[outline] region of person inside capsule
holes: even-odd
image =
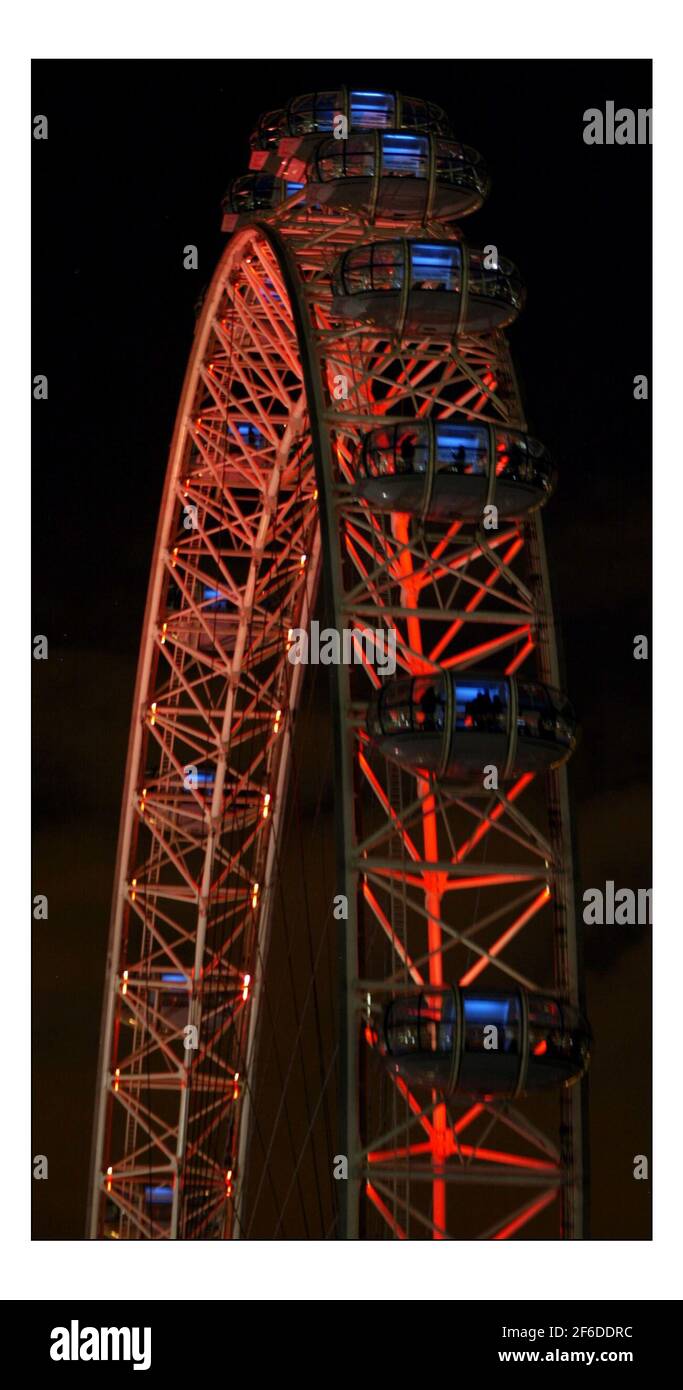
[[[505,726],[506,714],[505,709],[498,693],[494,693],[492,698],[490,690],[479,690],[474,699],[465,704],[465,726],[480,730],[502,730]]]
[[[423,732],[442,732],[445,726],[446,710],[446,695],[445,682],[434,682],[433,678],[416,679],[413,691],[413,698],[415,709],[415,727]]]
[[[401,440],[398,451],[397,466],[397,473],[408,474],[414,472],[415,460],[416,438],[415,434],[405,434]],[[422,466],[424,470],[424,461]]]

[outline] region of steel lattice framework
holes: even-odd
[[[258,1075],[261,1004],[286,811],[294,726],[305,668],[287,661],[291,629],[309,626],[323,570],[327,603],[337,628],[394,629],[399,671],[416,673],[487,666],[560,684],[542,529],[538,514],[497,529],[374,512],[354,491],[354,459],[363,431],[379,417],[472,421],[525,430],[509,349],[501,331],[421,340],[336,321],[332,307],[332,267],[348,247],[397,233],[392,219],[314,207],[297,190],[274,210],[241,220],[220,261],[198,322],[171,449],[150,580],[125,782],[102,1033],[90,1232],[132,1238],[238,1236],[247,1230],[246,1186]],[[341,1039],[338,1153],[349,1158],[336,1233],[352,1237],[506,1238],[517,1234],[583,1236],[582,1087],[538,1100],[421,1102],[380,1062],[369,1026],[371,1003],[423,983],[502,981],[579,1001],[579,986],[566,771],[522,777],[487,794],[408,773],[378,754],[365,731],[365,710],[380,678],[368,659],[334,669],[339,892],[348,898],[348,919],[340,923]],[[457,230],[420,216],[400,223],[400,236],[457,237]],[[154,1187],[171,1188],[172,1202],[162,1209],[149,1196]],[[331,1053],[320,1070],[331,1079],[337,1062]]]

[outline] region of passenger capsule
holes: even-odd
[[[221,225],[224,232],[232,232],[241,221],[255,213],[264,211],[268,212],[286,202],[302,189],[303,183],[277,178],[267,173],[250,172],[237,178],[231,182],[222,203],[223,216]]]
[[[368,708],[367,729],[374,746],[384,755],[414,771],[429,772],[446,781],[466,783],[481,777],[484,766],[495,765],[500,783],[526,772],[536,773],[561,764],[571,755],[576,743],[576,718],[567,698],[552,688],[520,677],[481,675],[468,670],[461,673],[441,671],[433,674],[391,678],[385,681]]]
[[[238,448],[242,445],[251,450],[261,450],[267,446],[267,441],[263,433],[253,422],[245,420],[237,420],[233,418],[229,421],[228,430],[228,443],[230,449]],[[237,435],[237,442],[234,441]]]
[[[215,784],[215,771],[211,768],[193,768],[189,763],[181,781],[175,773],[149,780],[144,797],[138,792],[137,804],[139,812],[145,819],[166,829],[173,829],[198,840],[205,839],[208,819],[211,814]],[[225,785],[221,806],[218,811],[222,830],[228,834],[240,827],[245,829],[259,824],[262,816],[264,792],[258,788],[237,784]]]
[[[160,1016],[163,1030],[179,1034],[189,1021],[190,997],[190,977],[181,972],[166,971],[162,973],[158,989],[150,991],[150,1005]]]
[[[179,644],[183,648],[215,654],[217,661],[234,655],[240,622],[239,614],[220,590],[207,585],[202,585],[196,607],[184,606],[184,597],[176,585],[170,585],[166,599],[166,618],[161,627],[163,645]]]
[[[163,1229],[170,1229],[172,1221],[173,1201],[173,1188],[169,1182],[147,1184],[144,1188],[144,1204],[150,1220],[154,1225]]]
[[[460,424],[430,419],[393,421],[367,432],[358,445],[355,461],[356,481],[353,492],[378,511],[406,513],[427,520],[481,520],[485,506],[495,504],[501,518],[521,519],[545,503],[554,489],[556,474],[550,456],[544,446],[520,432],[484,425]]]
[[[210,652],[220,647],[222,654],[231,657],[234,653],[241,619],[234,606],[221,591],[210,586],[202,586],[202,601],[199,605],[200,615],[188,607],[172,625],[171,636],[185,645],[203,652]]]
[[[501,258],[490,264],[491,254],[475,249],[458,240],[444,242],[400,239],[357,244],[338,260],[333,279],[333,314],[343,320],[379,328],[401,337],[411,335],[454,338],[460,334],[488,332],[506,326],[515,319],[523,304],[524,293],[520,277],[512,263]]]
[[[341,139],[310,137],[281,140],[277,152],[254,151],[250,163],[279,178],[304,182],[303,196],[307,204],[342,213],[361,212],[371,223],[382,218],[407,221],[449,220],[462,217],[480,207],[488,191],[489,179],[481,156],[467,145],[432,134],[413,134],[402,130],[374,130]]]
[[[248,460],[250,464],[260,464],[262,460],[254,459],[253,455],[267,448],[268,441],[262,430],[250,420],[231,418],[226,422],[215,415],[199,416],[195,423],[195,430],[210,458],[212,449],[217,449],[212,461],[219,466],[224,467],[226,458],[238,466]],[[192,450],[188,472],[188,480],[197,470],[205,471],[208,466],[197,445]],[[277,301],[280,297],[270,277],[264,276],[261,293],[272,301]],[[211,376],[216,371],[212,363],[208,370]],[[237,480],[233,472],[231,479]]]
[[[584,1074],[588,1066],[592,1039],[589,1026],[578,1010],[564,1002],[526,991],[490,992],[453,986],[444,988],[425,988],[422,992],[394,998],[385,1009],[379,1046],[391,1070],[402,1077],[410,1087],[434,1090],[446,1097],[458,1092],[476,1099],[501,1099],[572,1084]]]
[[[275,150],[283,138],[333,133],[335,120],[341,116],[345,119],[347,134],[377,129],[390,128],[450,136],[450,123],[444,110],[436,104],[396,92],[350,91],[343,87],[337,90],[309,93],[292,99],[286,107],[268,112],[261,116],[251,138],[251,147],[255,150]]]

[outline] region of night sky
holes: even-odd
[[[579,887],[648,887],[651,882],[651,665],[633,659],[633,637],[651,631],[651,403],[633,400],[633,377],[651,373],[651,149],[646,146],[587,146],[582,139],[584,110],[610,101],[634,109],[651,106],[651,65],[645,61],[238,62],[34,62],[32,110],[49,119],[49,141],[33,143],[33,370],[49,378],[49,400],[33,405],[33,631],[49,636],[50,660],[34,664],[34,887],[49,897],[49,921],[34,924],[33,1152],[49,1156],[49,1181],[34,1183],[34,1238],[83,1237],[102,988],[117,831],[136,662],[157,514],[179,392],[192,339],[195,304],[211,277],[223,244],[219,203],[230,179],[247,169],[249,133],[258,115],[300,92],[346,86],[405,91],[444,105],[458,137],[481,151],[492,170],[492,195],[463,229],[474,244],[494,243],[521,268],[528,303],[510,338],[530,431],[549,446],[560,468],[559,488],[543,514],[568,683],[582,726],[581,744],[569,767],[577,820]],[[642,1240],[650,1235],[650,1184],[632,1180],[633,1155],[650,1153],[650,930],[646,927],[592,927],[585,931],[587,1006],[597,1044],[591,1073],[592,1237]],[[183,270],[181,249],[190,242],[199,247],[199,271]]]

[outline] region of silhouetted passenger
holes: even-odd
[[[435,731],[437,727],[436,717],[437,707],[437,700],[435,688],[431,685],[427,687],[420,700],[418,708],[420,712],[420,727],[426,731]]]
[[[399,466],[397,471],[401,473],[409,473],[413,471],[415,455],[415,444],[413,438],[406,435],[401,441],[399,448]]]
[[[495,727],[495,722],[490,695],[481,689],[471,705],[471,709],[475,728],[479,730],[488,730]]]

